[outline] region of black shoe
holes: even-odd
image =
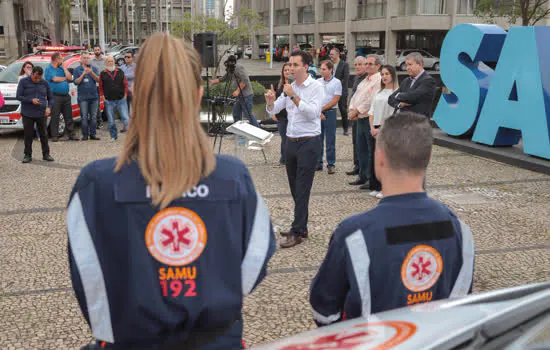
[[[22,163],[30,163],[32,161],[32,157],[29,155],[25,155],[22,161]]]
[[[329,166],[328,169],[328,174],[335,174],[335,167],[333,166]]]
[[[82,136],[81,141],[87,141],[88,140],[88,136]]]
[[[349,134],[348,130],[345,130],[343,133],[344,136],[348,136]]]
[[[360,179],[356,179],[356,180],[348,183],[351,185],[363,185],[367,182]]]
[[[366,183],[360,186],[359,189],[362,190],[372,190],[369,182],[366,182]]]
[[[54,161],[54,158],[50,155],[44,155],[43,158],[44,161],[48,161],[50,162]]]
[[[288,237],[293,235],[291,231],[280,231],[279,234],[284,237]],[[308,237],[308,232],[303,232],[305,233],[300,234],[301,237],[305,239],[309,238]]]
[[[346,172],[346,175],[352,176],[354,175],[358,175],[359,173],[359,171],[357,170],[354,170]]]
[[[316,166],[315,170],[318,171],[322,171],[323,170],[323,166]]]
[[[96,136],[90,136],[90,140],[97,140],[95,141],[100,140],[100,138]]]

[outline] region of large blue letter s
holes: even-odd
[[[509,146],[518,143],[521,136],[523,137],[524,153],[550,159],[550,44],[550,27],[514,27],[510,29],[499,61],[477,126],[472,141],[478,142],[493,146]]]
[[[443,94],[438,104],[433,117],[440,128],[449,135],[462,136],[472,132],[482,108],[494,71],[481,61],[492,62],[497,61],[504,42],[506,38],[506,32],[500,27],[493,25],[461,24],[452,28],[446,36],[442,46],[440,62],[442,83],[450,90],[452,94]]]

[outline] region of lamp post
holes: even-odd
[[[105,49],[105,36],[104,23],[103,4],[103,0],[98,0],[98,16],[99,36],[99,45],[102,51],[106,50]]]
[[[270,65],[270,69],[274,68],[273,67],[273,46],[274,26],[274,0],[270,0],[270,38],[269,45]]]

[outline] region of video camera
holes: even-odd
[[[230,55],[224,63],[224,65],[226,69],[226,71],[230,73],[234,73],[236,66],[237,60],[236,56],[232,55]]]

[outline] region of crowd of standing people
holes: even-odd
[[[97,160],[83,168],[72,190],[67,211],[68,247],[72,285],[83,315],[89,324],[95,339],[94,349],[141,348],[240,349],[243,344],[242,299],[254,291],[267,274],[267,265],[276,250],[274,234],[267,206],[255,187],[248,169],[241,161],[226,155],[215,155],[197,116],[203,91],[200,58],[191,46],[166,34],[156,33],[144,43],[135,79],[135,97],[138,102],[120,155],[115,158]],[[349,109],[350,117],[364,120],[358,130],[367,130],[375,140],[374,163],[376,177],[380,180],[384,197],[373,210],[351,216],[340,223],[332,234],[326,256],[311,284],[310,301],[314,320],[320,326],[422,302],[466,295],[472,289],[474,249],[471,231],[449,208],[429,197],[423,189],[424,176],[431,157],[433,137],[426,115],[398,110],[415,106],[412,95],[422,80],[418,76],[397,89],[394,70],[381,68],[376,56],[357,61],[364,66],[365,77],[354,92],[370,100],[367,104],[352,97]],[[308,207],[312,184],[323,148],[320,136],[335,124],[329,121],[343,93],[341,83],[333,76],[334,62],[324,61],[321,65],[321,80],[316,80],[307,72],[312,57],[302,50],[292,53],[277,90],[273,87],[265,93],[266,111],[281,121],[285,109],[287,123],[284,159],[290,190],[295,204],[294,219],[290,230],[282,233],[281,248],[295,247],[314,234],[308,230]],[[386,105],[391,98],[398,101],[395,114]],[[428,261],[419,275],[413,267]],[[125,88],[110,97],[124,98]],[[171,52],[175,55],[158,55],[157,52]],[[115,70],[108,69],[109,79]],[[291,291],[285,297],[296,297]]]
[[[47,126],[47,118],[51,117],[49,127],[52,142],[58,142],[63,135],[59,135],[60,115],[64,116],[66,140],[73,141],[100,140],[97,136],[97,129],[102,127],[102,113],[100,107],[100,97],[104,97],[104,108],[112,142],[117,140],[117,128],[114,121],[116,109],[124,125],[121,132],[125,132],[128,126],[130,105],[132,100],[135,66],[133,53],[129,52],[125,54],[125,64],[120,69],[115,66],[113,57],[104,57],[100,47],[94,47],[94,57],[90,59],[90,53],[86,51],[80,52],[80,66],[76,67],[72,72],[63,65],[63,58],[60,53],[54,53],[51,57],[51,64],[44,70],[28,61],[23,64],[20,72],[16,98],[21,102],[21,112],[23,120],[25,146],[23,163],[28,163],[32,161],[32,146],[33,138],[36,134],[41,141],[43,158],[47,161],[54,161],[49,149]],[[78,104],[81,118],[81,138],[77,136],[76,126],[73,120],[73,111],[69,83],[74,83],[77,87]]]

